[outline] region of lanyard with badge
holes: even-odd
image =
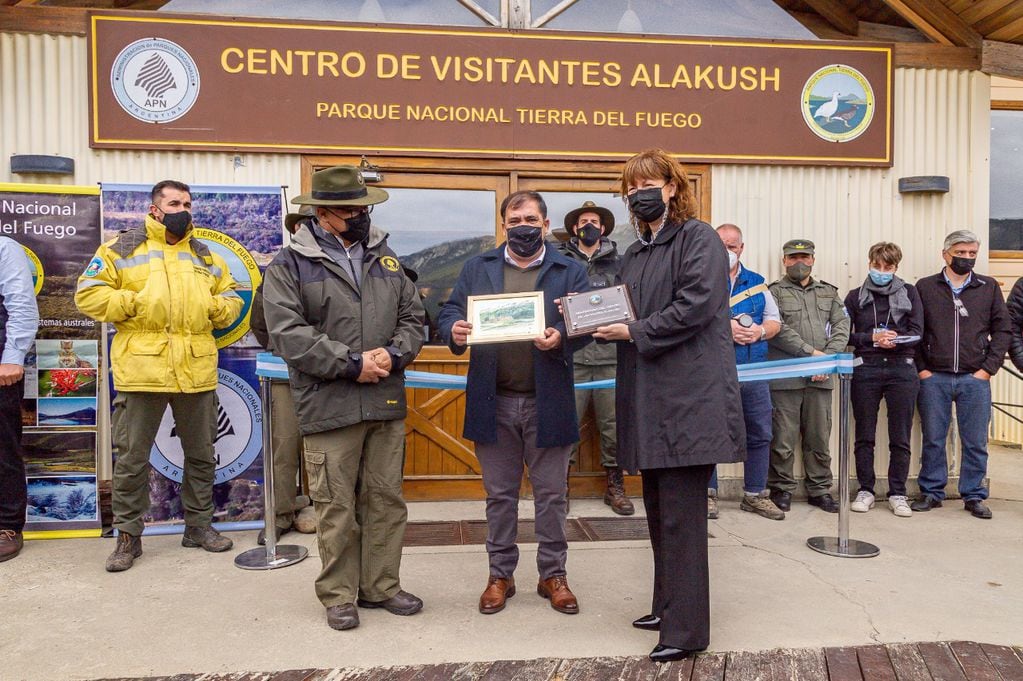
[[[877,318],[876,301],[872,300],[871,303],[873,308],[874,324],[872,332],[872,338],[878,334],[889,330],[891,322],[891,308],[889,307],[886,320],[883,323],[879,324]],[[874,342],[872,347],[879,347],[879,342]]]

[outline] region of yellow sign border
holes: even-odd
[[[327,150],[335,152],[374,151],[389,153],[419,153],[474,154],[527,156],[630,158],[634,153],[578,150],[560,151],[494,149],[459,149],[379,146],[316,145],[312,146],[210,142],[168,142],[161,140],[124,140],[99,137],[99,115],[98,56],[95,35],[100,21],[164,24],[179,24],[260,28],[280,28],[325,31],[500,38],[516,40],[552,40],[574,42],[597,42],[650,44],[752,47],[774,49],[817,50],[855,52],[878,52],[886,54],[886,79],[885,152],[883,157],[843,157],[706,154],[671,153],[679,158],[740,161],[760,160],[877,163],[892,163],[891,131],[893,100],[892,46],[800,43],[787,41],[767,42],[730,39],[703,39],[684,37],[636,37],[552,33],[548,34],[517,32],[498,34],[492,31],[349,25],[338,24],[326,25],[265,21],[234,21],[215,19],[201,19],[138,17],[90,12],[90,58],[92,65],[91,99],[93,120],[92,139],[94,144],[112,144],[146,148],[156,145],[163,147],[219,147],[227,149],[279,149],[302,153]]]

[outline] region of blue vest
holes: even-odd
[[[767,290],[743,300],[731,307],[731,314],[733,318],[739,314],[746,313],[752,316],[756,324],[762,324],[766,301],[764,296],[771,295]],[[767,361],[767,341],[759,341],[749,345],[734,344],[737,365]],[[730,297],[756,286],[764,283],[765,279],[760,275],[740,266],[736,281]]]

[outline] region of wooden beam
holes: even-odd
[[[22,8],[23,7],[0,7],[0,31],[52,34],[81,35],[86,35],[88,24],[86,10],[78,8],[60,8],[40,6]]]
[[[824,18],[827,22],[843,33],[852,36],[859,35],[859,19],[837,0],[802,0]]]
[[[1020,38],[1023,33],[1023,16],[988,34],[986,37],[992,40],[999,41],[1014,41]]]
[[[944,69],[981,70],[981,51],[970,48],[939,45],[928,43],[895,43],[894,48],[893,62],[895,67]]]
[[[984,40],[981,58],[981,71],[993,75],[998,75],[1016,78],[1023,78],[1023,46],[1004,42]]]
[[[882,0],[885,4],[934,41],[944,45],[966,47],[980,49],[983,39],[981,35],[938,0]]]

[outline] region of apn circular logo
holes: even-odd
[[[262,410],[259,398],[255,391],[245,380],[233,373],[220,369],[218,373],[217,397],[219,401],[216,432],[214,443],[216,463],[215,483],[219,484],[237,477],[247,470],[261,452],[262,446]],[[159,427],[150,458],[151,465],[160,473],[170,480],[180,483],[183,479],[184,456],[178,427],[189,428],[194,424],[175,424],[172,412],[168,406]]]
[[[34,291],[34,294],[38,296],[43,286],[44,280],[44,272],[41,260],[29,247],[22,245],[22,247],[28,257],[32,271],[31,273]]]
[[[827,141],[838,142],[850,141],[858,137],[868,129],[874,116],[875,102],[873,91],[868,80],[857,70],[846,65],[834,64],[819,69],[807,81],[802,91],[801,106],[804,121],[817,136]]]
[[[381,266],[385,269],[391,272],[396,272],[400,269],[400,265],[397,259],[391,256],[383,256],[380,260]]]
[[[243,306],[239,315],[231,325],[223,329],[214,329],[213,333],[218,349],[226,347],[241,338],[249,330],[251,309],[255,292],[262,280],[258,265],[249,251],[233,238],[217,230],[195,227],[192,233],[192,237],[200,240],[208,246],[211,251],[221,256],[227,264],[231,274],[237,285],[235,292],[243,299]]]
[[[161,38],[146,38],[134,42],[125,47],[115,59],[111,72],[111,84],[114,95],[120,106],[133,117],[144,122],[163,123],[175,120],[186,114],[193,107],[199,92],[200,80],[195,61],[181,46]]]

